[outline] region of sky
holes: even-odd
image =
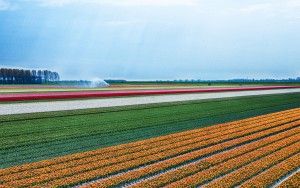
[[[279,78],[300,77],[300,0],[154,0],[0,0],[0,67],[17,67],[58,71],[63,79],[123,79],[134,80],[203,79],[266,78]]]

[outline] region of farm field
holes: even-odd
[[[0,188],[300,188],[300,42],[300,0],[234,1],[163,0],[0,0]]]
[[[23,93],[36,93],[59,92],[67,92],[90,91],[101,91],[136,90],[143,90],[166,89],[194,89],[215,88],[234,87],[239,88],[248,87],[283,86],[291,86],[295,87],[300,86],[300,83],[210,83],[212,84],[204,83],[146,83],[140,83],[130,82],[128,83],[116,84],[112,84],[108,87],[98,88],[80,87],[60,85],[45,85],[47,84],[41,85],[0,85],[0,95],[4,94]]]
[[[248,187],[263,186],[267,187],[276,184],[279,178],[288,178],[282,184],[282,186],[295,183],[300,162],[300,108],[291,109],[224,123],[202,128],[197,128],[138,141],[126,143],[94,150],[72,154],[36,162],[0,169],[0,179],[4,187],[55,187],[68,186],[91,187],[162,187],[188,187],[192,186],[215,187],[230,187],[235,186]]]
[[[184,94],[203,93],[207,93],[230,92],[253,91],[275,90],[284,89],[299,89],[300,86],[253,86],[251,87],[225,87],[203,88],[188,88],[166,89],[151,89],[129,90],[93,91],[79,91],[57,92],[33,93],[14,93],[4,94],[0,95],[0,102],[26,101],[45,100],[72,99],[92,98],[107,97],[117,97],[140,96],[156,95],[175,94]]]
[[[108,87],[99,88],[79,87],[66,86],[50,85],[0,85],[0,94],[13,93],[31,93],[52,92],[60,92],[81,91],[105,91],[126,90],[137,90],[158,89],[170,89],[191,88],[197,88],[218,87],[227,87],[222,85],[214,86],[201,85],[179,84],[145,84],[113,84],[115,85],[111,85]],[[236,86],[234,85],[228,85],[231,86]]]
[[[58,156],[100,148],[144,139],[211,125],[245,118],[268,113],[275,112],[292,108],[300,107],[300,93],[293,94],[274,95],[211,100],[206,100],[157,104],[94,109],[27,114],[0,116],[0,135],[1,139],[0,146],[0,152],[1,156],[0,163],[0,168],[51,158]]]
[[[112,84],[108,87],[98,88],[83,87],[67,86],[61,85],[63,86],[55,85],[0,85],[0,94],[13,93],[32,93],[55,92],[59,92],[82,91],[105,91],[128,90],[141,90],[164,89],[181,89],[202,88],[211,88],[234,87],[245,87],[262,86],[266,86],[262,84],[242,84],[244,85],[236,84],[217,84],[213,85],[203,84],[179,84],[171,83],[173,84],[168,84],[156,83],[158,84],[150,83],[135,83],[127,84]],[[299,86],[300,84],[284,84],[290,86]],[[283,84],[278,84],[279,87]],[[268,86],[268,84],[265,85]]]

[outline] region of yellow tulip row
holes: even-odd
[[[238,185],[249,178],[264,170],[281,161],[287,159],[290,155],[294,155],[300,151],[300,141],[296,143],[271,154],[240,168],[237,170],[210,183],[206,186],[205,187],[207,188],[224,187],[233,187]],[[299,140],[300,140],[299,134],[298,136]]]
[[[277,188],[299,188],[300,186],[300,172],[297,172],[297,173],[290,177],[279,185]]]
[[[269,187],[276,182],[276,181],[290,172],[298,168],[300,164],[300,153],[297,154],[292,156],[278,164],[274,166],[260,174],[256,176],[255,176],[242,184],[241,185],[242,188],[264,187]]]
[[[225,142],[206,148],[188,153],[180,156],[156,163],[149,165],[144,168],[139,169],[127,172],[120,175],[98,181],[85,187],[108,187],[120,184],[120,183],[139,178],[146,175],[164,170],[166,168],[170,167],[195,159],[202,157],[214,152],[219,151],[225,150],[227,148],[231,147],[260,138],[274,132],[272,128],[271,130],[267,130],[250,135]],[[297,134],[298,132],[300,137],[300,127],[268,137],[262,139],[242,146],[231,150],[227,151],[227,155],[214,155],[210,157],[215,159],[214,161],[210,161],[210,163],[202,163],[201,161],[179,169],[164,173],[157,177],[146,180],[136,184],[132,187],[154,187],[161,186],[184,177],[191,173],[194,173],[209,166],[219,163],[225,160],[252,150],[266,145],[271,143],[291,136]]]
[[[246,164],[265,156],[274,152],[274,154],[281,155],[284,153],[294,151],[292,152],[296,152],[300,150],[300,142],[296,142],[300,140],[299,135],[294,136],[258,149],[254,151],[244,154],[212,167],[208,169],[204,170],[175,182],[168,185],[165,187],[184,187],[195,186],[207,183],[207,182],[225,174],[229,173],[234,170],[245,165]],[[206,159],[202,161],[210,163],[212,159]],[[227,184],[223,184],[222,186],[228,185]],[[224,155],[228,155],[225,152]]]

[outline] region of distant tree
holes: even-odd
[[[4,68],[0,68],[0,84],[39,84],[54,81],[59,81],[60,79],[59,74],[56,72],[52,72],[48,70],[32,70],[16,69]]]

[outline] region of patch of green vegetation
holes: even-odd
[[[292,108],[300,107],[300,93],[292,94],[255,96],[234,98],[168,103],[106,108],[42,113],[4,116],[0,116],[0,168],[11,166],[24,163],[46,159],[58,156],[100,148],[168,134],[230,121]]]

